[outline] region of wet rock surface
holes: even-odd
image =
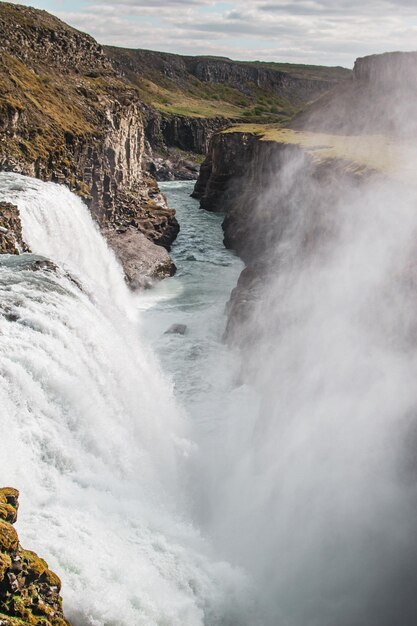
[[[165,334],[170,334],[185,335],[187,330],[187,324],[175,323],[170,326],[165,332]]]
[[[23,241],[22,232],[22,227],[18,208],[12,204],[4,202],[0,202],[0,254],[19,254],[30,251],[28,245]]]
[[[19,491],[12,488],[0,488],[0,626],[70,626],[64,616],[60,594],[61,588],[61,582],[58,576],[50,570],[47,563],[33,552],[23,549],[20,544],[17,533],[13,526],[17,519]]]

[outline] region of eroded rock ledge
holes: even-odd
[[[22,232],[22,227],[18,208],[12,204],[4,202],[0,202],[0,254],[11,254],[15,255],[24,252],[30,252],[29,246],[23,241]]]
[[[22,548],[19,542],[17,533],[13,526],[17,518],[19,492],[12,488],[0,488],[0,626],[70,626],[63,613],[62,600],[60,596],[61,582],[58,576],[48,568],[47,563],[33,552]]]

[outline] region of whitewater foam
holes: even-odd
[[[187,424],[151,351],[140,336],[135,316],[136,305],[125,285],[120,267],[102,238],[83,202],[63,187],[12,174],[0,173],[0,197],[19,206],[24,236],[34,253],[46,256],[58,265],[58,271],[45,268],[35,272],[27,266],[28,257],[4,257],[0,266],[0,377],[1,481],[19,487],[22,496],[18,531],[24,544],[38,551],[63,578],[66,615],[76,624],[192,626],[243,623],[249,615],[243,590],[247,584],[242,574],[214,558],[210,548],[192,524],[189,498],[183,487],[188,457],[195,452],[187,437]],[[82,284],[83,292],[68,276],[68,272]]]

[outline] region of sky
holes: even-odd
[[[398,50],[417,50],[417,0],[255,0],[218,2],[214,0],[72,0],[33,0],[26,2],[20,0],[20,4],[26,4],[47,10],[71,25],[94,36],[100,43],[133,48],[143,48],[183,54],[205,54],[230,57],[234,59],[297,62],[313,64],[353,66],[355,58],[369,54]]]

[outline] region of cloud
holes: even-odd
[[[37,6],[51,11],[72,25],[91,34],[102,43],[130,47],[140,47],[187,54],[217,54],[243,60],[257,59],[352,66],[356,57],[395,49],[413,50],[417,48],[417,3],[412,0],[248,0],[244,3],[233,0],[222,1],[206,0],[78,0],[76,4],[70,0],[38,0]]]

